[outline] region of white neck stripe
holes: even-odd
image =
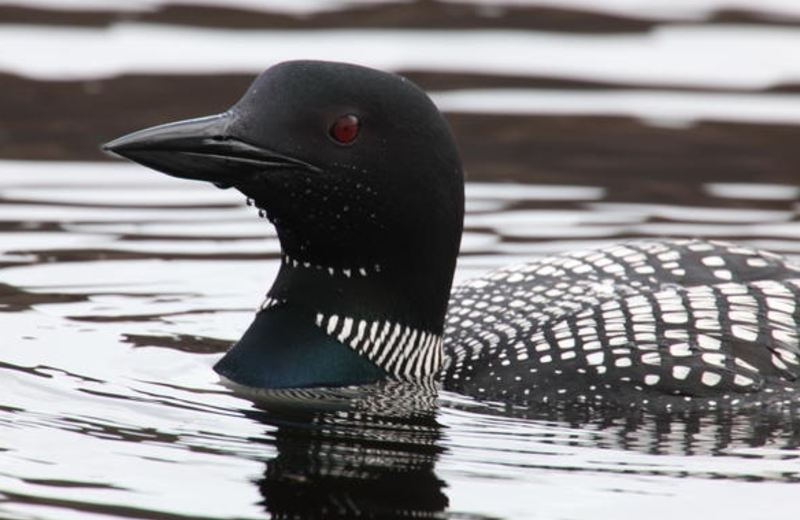
[[[416,380],[437,375],[441,369],[442,355],[442,340],[441,336],[422,330],[402,325],[396,322],[386,321],[382,322],[356,319],[348,316],[318,314],[315,319],[315,324],[328,334],[370,360],[393,376],[402,379]]]

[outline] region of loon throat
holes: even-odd
[[[379,264],[368,267],[348,268],[336,268],[297,261],[283,254],[281,270],[272,288],[259,308],[259,312],[266,312],[289,305],[300,305],[313,311],[313,324],[328,335],[370,361],[389,375],[402,380],[413,381],[436,376],[441,370],[443,361],[441,321],[427,323],[407,310],[403,310],[405,301],[394,301],[398,296],[382,278],[386,274]],[[298,287],[307,288],[302,294],[297,295]],[[326,292],[320,291],[320,287],[328,287]]]
[[[276,227],[283,251],[279,273],[248,330],[214,368],[236,384],[271,390],[364,385],[392,379],[427,384],[437,376],[445,389],[471,396],[533,407],[606,406],[673,412],[767,406],[796,407],[800,401],[800,267],[784,257],[738,245],[698,240],[642,240],[553,256],[494,271],[450,291],[463,227],[464,181],[458,149],[444,118],[421,90],[402,77],[349,64],[297,60],[276,65],[260,75],[241,99],[224,114],[148,128],[107,144],[107,150],[173,176],[204,181],[241,191]]]

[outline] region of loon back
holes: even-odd
[[[751,406],[796,400],[800,394],[800,349],[798,342],[800,267],[775,254],[725,243],[694,240],[656,241],[652,240],[625,243],[598,249],[568,253],[502,269],[456,288],[452,297],[445,330],[445,346],[448,362],[444,379],[447,389],[484,398],[537,406],[585,404],[636,407],[667,411]]]
[[[780,401],[798,396],[798,269],[777,256],[740,247],[700,241],[646,241],[552,257],[491,273],[450,292],[463,225],[464,183],[458,148],[444,118],[423,91],[399,76],[349,64],[307,61],[281,63],[261,74],[241,99],[223,114],[149,128],[108,143],[107,150],[173,176],[210,182],[221,188],[235,188],[249,198],[278,230],[282,260],[279,273],[252,325],[214,369],[234,383],[268,390],[363,385],[391,379],[422,383],[441,376],[445,388],[478,397],[546,406],[586,403],[682,410]]]

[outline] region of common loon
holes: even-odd
[[[643,240],[549,257],[491,272],[450,291],[463,227],[464,181],[459,153],[445,119],[424,92],[403,77],[351,64],[311,61],[281,62],[261,74],[238,102],[223,114],[162,125],[130,134],[105,145],[105,150],[173,176],[208,181],[222,188],[234,187],[255,203],[276,228],[283,253],[279,273],[252,325],[214,368],[221,376],[240,385],[265,389],[336,387],[369,384],[388,379],[418,382],[439,379],[444,389],[484,399],[539,406],[600,405],[676,410],[738,407],[800,401],[800,349],[798,342],[800,267],[776,255],[737,245],[699,240]]]

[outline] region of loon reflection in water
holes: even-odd
[[[721,409],[711,413],[685,413],[680,416],[652,415],[636,410],[606,410],[601,418],[587,415],[576,409],[554,413],[550,422],[542,412],[533,414],[536,420],[516,421],[514,417],[531,417],[529,410],[494,410],[479,404],[449,400],[446,407],[461,419],[456,429],[474,439],[468,447],[458,446],[465,441],[441,423],[434,410],[387,414],[380,411],[319,411],[291,409],[250,410],[244,414],[268,427],[270,433],[260,441],[278,452],[266,460],[263,474],[257,481],[265,510],[274,518],[460,518],[457,512],[449,511],[446,480],[437,464],[451,449],[470,451],[478,468],[483,464],[504,464],[501,452],[515,445],[515,455],[529,455],[527,470],[547,474],[555,470],[628,474],[639,472],[643,475],[751,481],[764,480],[757,470],[733,475],[704,464],[647,463],[643,468],[635,453],[700,456],[743,453],[750,447],[767,446],[796,449],[800,438],[798,425],[776,423],[760,413],[738,414]],[[587,463],[578,453],[589,448],[635,452],[627,463],[623,452],[616,452],[617,464]],[[797,473],[787,472],[773,477],[782,482],[797,482]],[[595,450],[590,457],[601,457]]]
[[[265,510],[274,518],[460,518],[457,512],[448,511],[447,485],[437,462],[452,449],[470,451],[475,464],[503,464],[503,456],[493,450],[508,451],[512,445],[517,456],[523,453],[531,456],[525,469],[547,473],[558,469],[574,472],[598,472],[627,474],[638,471],[649,476],[674,476],[751,481],[764,479],[757,472],[736,474],[717,473],[714,465],[648,464],[643,468],[634,454],[628,463],[620,451],[614,456],[618,464],[586,463],[578,453],[588,447],[650,454],[703,456],[746,452],[750,447],[767,446],[794,449],[800,444],[800,425],[790,421],[775,422],[773,416],[756,412],[736,413],[726,410],[665,415],[627,409],[605,410],[600,416],[581,409],[538,411],[520,408],[499,408],[444,395],[448,416],[442,419],[432,401],[419,402],[419,389],[410,384],[388,384],[376,400],[364,400],[354,409],[314,410],[310,407],[277,409],[271,401],[264,410],[247,410],[244,415],[265,425],[270,433],[259,439],[278,452],[266,460],[264,472],[257,482]],[[797,474],[789,472],[774,477],[783,482],[797,482]],[[388,406],[385,397],[390,395],[398,405]],[[465,449],[462,434],[473,439]],[[457,427],[447,428],[454,417],[458,417]]]
[[[435,474],[435,464],[443,449],[440,445],[442,431],[433,413],[415,413],[404,417],[375,415],[353,412],[320,413],[316,412],[299,413],[295,410],[288,414],[271,411],[251,411],[248,416],[278,430],[267,437],[277,450],[277,455],[267,462],[263,476],[258,482],[265,509],[275,518],[439,518],[449,504],[443,489],[446,484]]]
[[[277,229],[282,251],[281,270],[248,331],[214,368],[226,379],[243,386],[272,390],[368,385],[387,379],[422,383],[438,378],[445,389],[476,397],[536,407],[630,407],[672,412],[792,405],[800,395],[800,349],[798,342],[800,268],[777,255],[735,245],[695,240],[639,241],[551,257],[493,272],[450,291],[464,219],[463,176],[458,151],[444,118],[420,89],[398,76],[348,64],[301,61],[279,64],[259,76],[241,100],[224,114],[146,129],[108,143],[107,150],[173,176],[207,181],[223,188],[234,187],[253,200]]]

